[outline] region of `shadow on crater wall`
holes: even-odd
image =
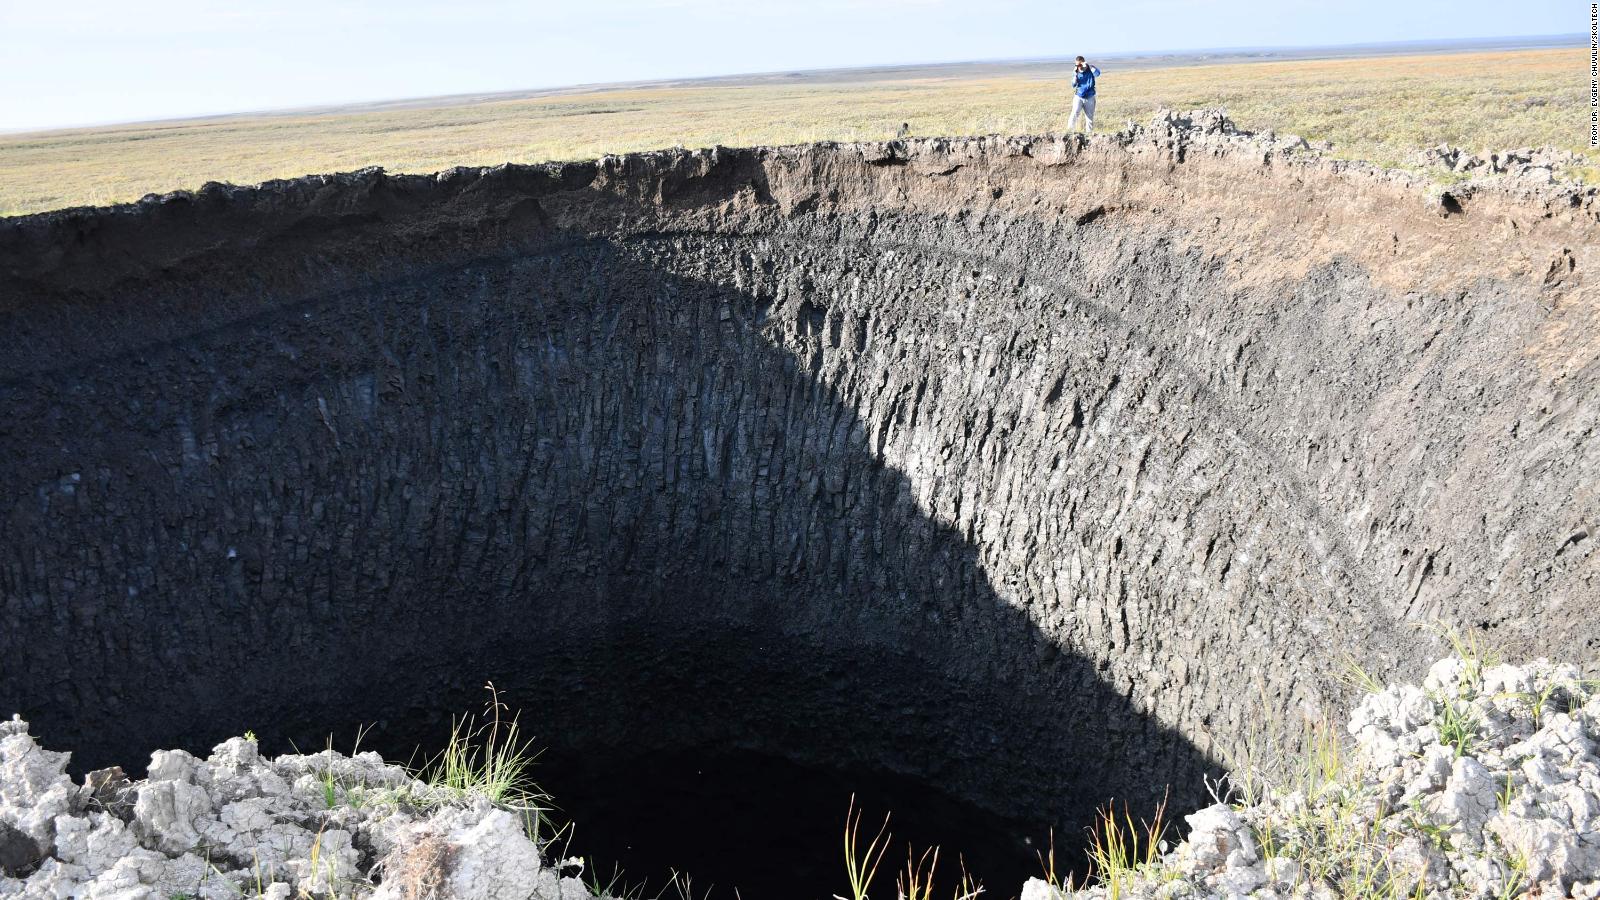
[[[1184,738],[1148,717],[994,588],[966,538],[919,511],[912,484],[870,447],[872,429],[814,372],[815,358],[781,346],[785,334],[861,353],[882,352],[871,335],[812,312],[774,319],[771,262],[748,255],[726,260],[732,279],[686,278],[622,244],[563,234],[543,250],[291,303],[185,339],[13,379],[0,388],[12,424],[0,437],[0,452],[53,479],[8,485],[6,621],[0,640],[0,710],[20,710],[48,746],[74,749],[77,768],[135,763],[156,747],[203,748],[246,729],[309,749],[376,721],[365,745],[395,755],[439,743],[451,712],[477,708],[491,679],[548,750],[547,786],[593,796],[594,776],[703,755],[733,777],[793,767],[800,790],[780,793],[729,832],[758,830],[761,815],[809,820],[784,805],[813,794],[829,823],[843,819],[842,800],[815,784],[916,785],[1018,838],[1055,832],[1066,855],[1098,806],[1115,797],[1146,816],[1171,784],[1175,806],[1192,805],[1210,761]],[[653,840],[687,849],[696,837],[627,831],[631,823],[667,826],[645,810],[654,798],[692,803],[681,782],[632,804],[612,802],[599,822],[571,803],[565,810],[607,848]],[[779,866],[750,895],[827,895],[837,884],[798,884]],[[997,869],[1032,860],[1037,844],[989,853]],[[836,830],[816,850],[837,866]],[[730,880],[683,864],[701,883]]]

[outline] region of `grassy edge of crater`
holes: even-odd
[[[1057,78],[938,78],[912,84],[880,82],[752,87],[697,85],[577,93],[518,101],[344,114],[293,114],[109,127],[0,137],[0,214],[10,216],[133,201],[147,194],[196,189],[207,180],[251,184],[313,172],[351,171],[374,165],[399,173],[430,173],[458,166],[553,162],[675,147],[743,146],[890,140],[904,121],[917,137],[1064,132],[1068,91]],[[1583,51],[1575,48],[1367,59],[1284,61],[1123,70],[1107,69],[1098,117],[1112,127],[1160,109],[1226,108],[1242,128],[1290,133],[1334,144],[1330,156],[1401,168],[1416,150],[1443,142],[1476,150],[1549,145],[1585,154],[1590,171],[1600,166],[1600,151],[1589,148],[1576,124],[1587,119],[1588,93],[1571,74]]]

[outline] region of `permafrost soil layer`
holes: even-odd
[[[557,757],[737,750],[917,778],[996,816],[1076,830],[1107,797],[1195,806],[1202,775],[1269,723],[1339,706],[1344,661],[1414,678],[1439,649],[1424,623],[1488,634],[1513,654],[1582,657],[1595,646],[1600,324],[1596,193],[1505,178],[1440,194],[1424,182],[1171,117],[1110,137],[945,140],[643,154],[585,163],[392,177],[376,171],[198,192],[0,223],[0,491],[0,713],[19,712],[80,767],[135,763],[155,747],[203,748],[249,728],[319,746],[329,731],[365,722],[406,739],[477,703],[486,678],[506,689]]]

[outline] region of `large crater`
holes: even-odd
[[[721,876],[774,897],[794,881],[785,849],[817,829],[830,867],[848,790],[908,809],[940,840],[939,821],[967,820],[1002,882],[1055,830],[1068,848],[1100,803],[1198,802],[1202,779],[1252,739],[1337,701],[1346,659],[1395,675],[1438,654],[1428,623],[1486,631],[1508,649],[1580,655],[1593,646],[1598,417],[1594,193],[1485,187],[1430,201],[1419,182],[1166,122],[1110,138],[948,141],[646,154],[580,164],[392,177],[376,171],[185,194],[0,223],[0,516],[0,715],[19,711],[81,767],[137,763],[154,747],[203,747],[249,727],[271,745],[311,747],[375,721],[368,744],[392,752],[428,742],[493,679],[548,748],[547,785],[605,850],[718,878],[718,859],[757,859]]]

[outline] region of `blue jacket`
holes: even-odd
[[[1074,86],[1076,96],[1086,99],[1094,97],[1096,92],[1096,78],[1101,74],[1099,68],[1089,64],[1083,71],[1075,71]]]

